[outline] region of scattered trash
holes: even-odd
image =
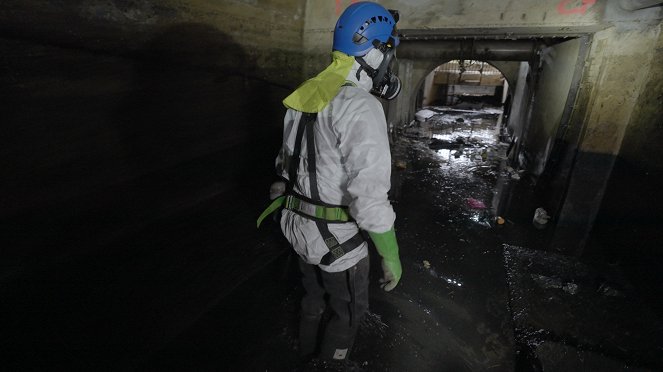
[[[431,265],[429,261],[425,260],[423,260],[423,265],[425,269],[430,269]]]
[[[424,122],[428,120],[430,118],[438,114],[438,113],[427,109],[423,109],[415,113],[415,119],[420,122]]]
[[[499,225],[503,225],[505,223],[505,219],[503,217],[499,216],[496,219],[496,223]]]
[[[543,208],[537,208],[534,215],[533,220],[533,225],[538,229],[544,229],[550,217],[547,213]]]
[[[476,223],[484,227],[488,228],[492,228],[491,224],[488,221],[482,220],[481,220]]]
[[[551,288],[558,289],[562,289],[564,285],[561,279],[538,274],[530,274],[530,277],[541,287],[547,289]]]
[[[574,295],[577,293],[578,289],[578,285],[574,283],[566,283],[562,288],[564,291],[572,295]]]
[[[509,166],[507,166],[506,169],[506,171],[509,177],[514,180],[520,180],[521,178],[521,173],[525,171],[523,170],[518,171]]]
[[[484,149],[482,149],[480,156],[482,161],[487,161],[489,157],[488,151],[485,147]]]
[[[459,147],[458,146],[458,150],[453,153],[453,155],[455,158],[459,158],[463,153],[464,151],[464,144],[461,143]]]
[[[482,201],[472,198],[468,198],[467,201],[468,206],[469,206],[474,209],[484,209],[487,207],[486,206]]]
[[[565,292],[574,295],[577,293],[579,288],[577,284],[570,282],[564,282],[559,278],[553,277],[549,277],[544,275],[536,274],[530,274],[531,277],[540,287],[548,289],[552,288],[557,289],[561,289]]]

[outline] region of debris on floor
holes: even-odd
[[[513,246],[504,245],[504,256],[517,344],[522,357],[530,362],[536,362],[539,366],[528,366],[523,370],[593,370],[610,371],[637,370],[642,371],[657,370],[661,365],[660,355],[663,351],[663,324],[649,308],[639,301],[634,289],[617,272],[609,267],[596,267],[580,262],[577,258]],[[552,366],[569,366],[569,368],[556,369]],[[552,369],[535,369],[544,366]],[[594,369],[588,366],[602,366]]]
[[[487,207],[486,206],[482,201],[472,198],[467,198],[467,203],[470,208],[477,209],[484,209]]]
[[[629,285],[609,271],[598,270],[573,258],[516,246],[505,237],[525,230],[538,240],[552,229],[535,229],[531,222],[536,203],[516,219],[509,210],[500,209],[512,186],[525,186],[518,180],[523,172],[510,167],[507,157],[508,143],[501,142],[500,109],[484,107],[479,112],[431,106],[426,121],[414,121],[396,136],[392,148],[392,188],[389,195],[397,215],[396,223],[403,273],[400,284],[389,293],[380,290],[377,281],[381,276],[378,252],[371,248],[370,308],[362,321],[351,355],[352,367],[370,371],[559,371],[596,370],[610,372],[628,369],[637,371],[660,370],[663,330],[658,319],[640,303]],[[193,364],[181,370],[211,369],[220,351],[235,347],[233,362],[222,365],[233,370],[333,371],[338,367],[315,361],[298,369],[296,344],[299,303],[304,289],[296,285],[287,286],[284,281],[255,278],[258,283],[237,292],[240,296],[214,310],[188,335],[154,357],[151,370],[166,369],[181,360],[183,352]],[[253,314],[246,323],[233,321],[235,314]],[[234,335],[239,342],[218,337],[219,333]],[[287,277],[297,282],[296,265]],[[208,334],[204,349],[200,347],[201,334]],[[228,303],[238,308],[229,313]]]
[[[544,229],[549,221],[550,217],[546,211],[546,210],[540,207],[535,210],[535,211],[533,219],[533,225],[538,229]]]

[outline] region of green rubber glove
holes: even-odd
[[[399,257],[399,250],[398,245],[393,227],[392,229],[383,233],[379,233],[369,232],[369,235],[373,241],[376,247],[378,252],[382,258],[382,266],[384,277],[380,281],[382,284],[382,288],[386,291],[391,291],[399,283],[402,273],[402,269]]]

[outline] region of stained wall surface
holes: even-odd
[[[573,30],[588,30],[600,28],[607,2],[599,1],[591,5],[578,4],[567,1],[543,1],[529,0],[516,2],[510,1],[479,1],[445,0],[441,1],[425,0],[404,1],[388,0],[378,2],[387,8],[399,10],[401,15],[398,27],[403,30],[417,30],[417,33],[435,33],[442,30],[450,34],[460,30],[474,30],[481,29],[480,34],[491,36],[512,37],[525,30],[541,33],[560,35]],[[344,8],[353,2],[349,0],[328,1],[310,0],[306,10],[306,19],[304,29],[304,42],[307,51],[313,54],[326,54],[331,47],[332,31],[336,20]],[[315,67],[318,62],[312,60],[309,68]]]
[[[236,286],[283,251],[280,246],[264,245],[265,230],[256,230],[255,219],[267,202],[284,110],[280,101],[300,79],[304,3],[293,1],[47,1],[4,1],[0,6],[0,78],[2,110],[0,212],[2,259],[0,270],[2,348],[14,357],[5,367],[32,365],[37,369],[88,369],[93,361],[111,369],[126,369],[137,363],[134,357],[171,340]]]
[[[549,200],[542,202],[553,211],[561,229],[553,245],[559,250],[569,253],[580,253],[587,240],[600,206],[615,159],[619,155],[625,137],[638,144],[655,137],[642,134],[656,132],[641,113],[660,111],[659,104],[655,99],[647,99],[646,86],[656,87],[660,63],[654,58],[661,32],[661,7],[656,7],[632,11],[624,10],[617,1],[610,0],[582,2],[564,1],[421,1],[381,1],[385,7],[399,10],[401,15],[400,29],[406,44],[408,39],[445,38],[522,39],[556,37],[588,37],[587,55],[580,70],[579,80],[571,98],[572,108],[565,116],[564,130],[560,133],[548,128],[528,149],[530,159],[536,159],[535,173],[544,173],[555,183],[549,192]],[[310,75],[326,64],[335,18],[350,1],[329,2],[324,5],[315,1],[308,1],[303,42],[312,59],[304,65],[305,74]],[[408,124],[412,120],[416,93],[424,77],[436,66],[446,61],[412,60],[400,58],[399,73],[404,82],[404,93],[388,107],[388,123],[393,126]],[[527,127],[529,118],[546,117],[545,105],[539,105],[532,111],[527,108],[521,124]],[[629,158],[637,158],[648,164],[652,164],[645,153],[626,143]],[[555,161],[549,162],[550,153],[556,155]],[[575,73],[567,69],[566,78]],[[631,129],[639,134],[627,136]],[[537,77],[538,69],[530,76]]]
[[[654,50],[653,63],[632,113],[621,144],[620,153],[616,160],[612,177],[608,180],[605,196],[597,217],[597,222],[591,238],[593,244],[588,252],[592,254],[607,253],[614,262],[618,262],[642,288],[641,294],[655,304],[659,313],[663,313],[663,302],[658,294],[660,290],[658,273],[663,262],[663,252],[657,248],[663,241],[663,234],[660,227],[663,222],[663,204],[659,195],[662,186],[663,166],[659,156],[663,123],[663,57],[663,36],[660,35]]]
[[[79,196],[97,186],[120,182],[246,141],[260,126],[244,124],[259,112],[281,109],[275,102],[298,80],[301,60],[297,52],[301,42],[300,28],[303,21],[303,5],[295,2],[236,2],[178,1],[154,3],[146,1],[109,1],[83,2],[22,1],[4,5],[1,15],[4,64],[3,85],[8,98],[10,121],[18,123],[5,138],[3,168],[13,190],[4,193],[3,215]],[[96,106],[90,114],[79,109],[86,105]],[[168,148],[168,154],[162,154],[162,148]]]
[[[523,151],[527,161],[527,169],[533,174],[538,176],[544,171],[546,163],[553,145],[567,104],[571,105],[575,97],[569,97],[569,93],[573,79],[576,64],[579,64],[578,56],[581,39],[573,39],[544,49],[540,58],[539,76],[533,99],[532,115],[529,123]]]

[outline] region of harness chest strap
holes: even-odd
[[[302,199],[294,195],[287,195],[284,204],[284,208],[302,213],[310,217],[322,219],[331,222],[347,222],[351,220],[346,207],[332,207],[319,205]]]
[[[312,218],[321,219],[330,222],[349,222],[351,219],[346,207],[333,207],[318,205],[302,199],[294,195],[288,195],[286,196],[281,196],[273,200],[271,204],[266,208],[257,220],[257,227],[259,227],[264,219],[269,215],[273,213],[280,208],[283,208],[294,211]]]

